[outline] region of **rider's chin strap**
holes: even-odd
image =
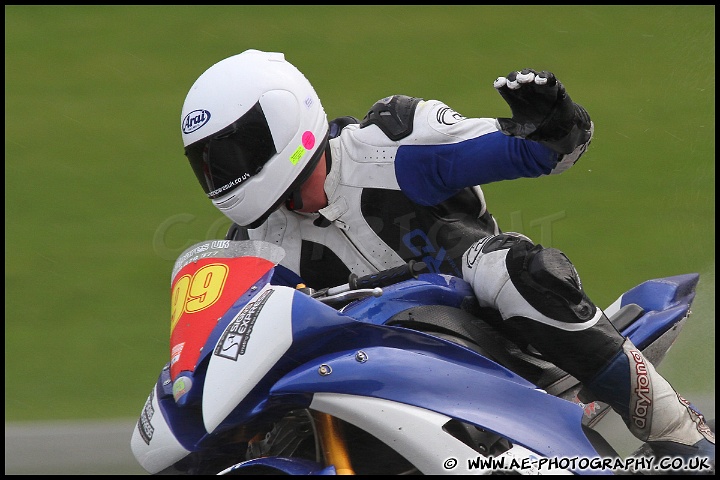
[[[300,189],[298,189],[293,191],[286,201],[286,207],[291,211],[300,209],[303,207],[303,203]]]

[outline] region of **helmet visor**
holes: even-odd
[[[227,127],[212,135],[185,147],[185,153],[199,182],[209,198],[214,199],[227,193],[260,171],[268,160],[277,154],[271,132],[259,101],[240,118]]]

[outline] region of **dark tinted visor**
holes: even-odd
[[[277,154],[268,124],[259,102],[236,121],[222,130],[190,145],[185,148],[185,154],[189,160],[195,174],[207,196],[212,199],[219,197],[227,193],[260,171],[268,160]]]

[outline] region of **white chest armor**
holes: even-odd
[[[282,246],[286,252],[286,258],[280,263],[296,273],[300,273],[301,240],[311,241],[331,249],[354,274],[362,275],[404,264],[404,260],[375,233],[361,213],[361,194],[365,187],[399,190],[394,171],[393,157],[378,161],[359,162],[352,158],[342,144],[342,137],[330,141],[332,168],[325,182],[329,205],[321,210],[319,214],[308,214],[293,212],[283,206],[269,217],[265,224],[249,233],[251,239],[262,239]],[[331,223],[325,227],[315,226],[321,215]],[[357,128],[356,124],[345,128]]]
[[[495,130],[494,124],[488,119],[466,119],[458,123],[447,122],[447,118],[453,111],[440,101],[423,101],[416,109],[412,134],[398,141],[390,140],[376,124],[361,128],[357,123],[346,126],[338,137],[330,139],[329,145],[332,162],[325,184],[328,206],[320,210],[319,214],[307,214],[291,211],[283,206],[271,215],[263,225],[248,232],[250,239],[268,241],[282,246],[287,254],[281,265],[301,275],[301,252],[303,240],[329,248],[354,274],[363,275],[405,264],[405,260],[376,233],[363,215],[361,208],[361,197],[365,188],[400,191],[395,171],[395,156],[398,148],[403,145],[447,144],[456,142]],[[483,206],[479,215],[485,214],[485,203],[480,187],[472,187],[473,192]],[[444,122],[439,122],[443,115],[447,116]],[[498,231],[493,219],[493,230]]]

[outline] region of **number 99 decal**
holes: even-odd
[[[183,313],[191,314],[205,309],[211,306],[220,298],[228,276],[228,266],[223,264],[209,264],[200,268],[192,275],[184,275],[177,280],[171,294],[171,333]]]

